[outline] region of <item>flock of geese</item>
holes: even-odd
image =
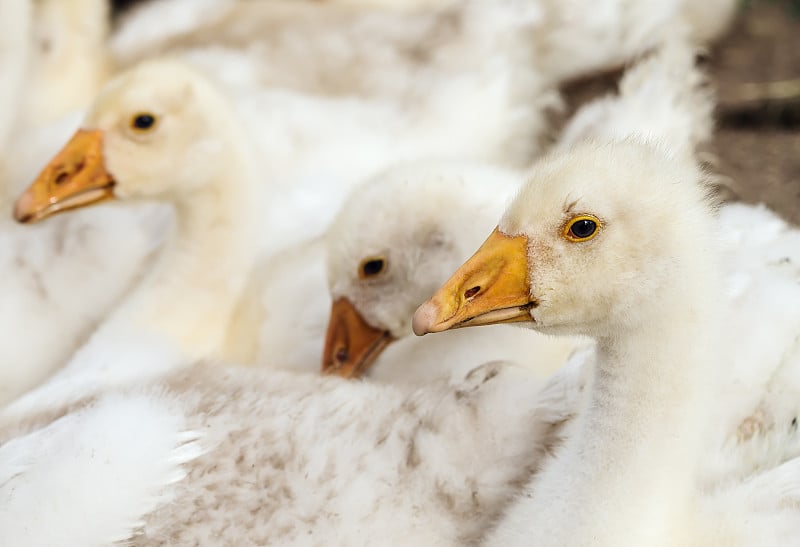
[[[695,54],[724,32],[736,9],[735,0],[639,2],[620,0],[155,0],[136,6],[111,26],[108,0],[0,0],[0,199],[6,212],[0,225],[0,546],[314,545],[368,546],[795,546],[800,530],[800,232],[763,206],[720,202],[701,150],[713,135],[714,96]],[[552,122],[562,82],[625,65],[617,92],[585,104],[558,130]]]

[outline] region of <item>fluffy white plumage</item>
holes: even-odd
[[[577,135],[596,124],[611,138],[629,137],[627,143],[611,145],[577,144],[542,161],[499,223],[505,233],[526,235],[532,252],[530,284],[539,305],[530,311],[538,331],[595,334],[601,339],[591,400],[568,442],[489,535],[486,545],[528,545],[535,536],[538,544],[657,545],[783,545],[798,529],[799,444],[796,432],[797,324],[789,311],[797,297],[797,231],[765,209],[738,204],[722,206],[717,219],[705,207],[705,177],[694,167],[691,152],[710,130],[710,97],[701,89],[686,49],[670,47],[631,71],[622,82],[620,96],[589,107],[587,116],[576,115]],[[579,211],[598,215],[605,227],[594,244],[583,246],[555,241],[552,217],[575,199]],[[648,117],[615,116],[627,105],[649,105]],[[658,136],[658,150],[629,141],[631,135]],[[778,323],[755,325],[752,318],[776,315]],[[558,271],[570,271],[562,280],[552,277]],[[650,228],[634,227],[644,219]],[[596,253],[612,252],[613,260]]]
[[[800,321],[792,311],[800,304],[800,231],[763,206],[728,203],[717,208],[717,225],[724,276],[724,296],[734,312],[727,317],[721,350],[728,365],[725,375],[731,380],[720,387],[726,402],[717,406],[718,445],[735,444],[744,439],[751,441],[751,447],[732,451],[709,466],[708,475],[714,477],[733,473],[735,469],[756,469],[759,461],[773,459],[764,453],[781,444],[800,410],[793,397],[800,379],[800,355],[798,348]],[[694,67],[691,53],[682,42],[670,42],[655,55],[634,66],[624,74],[618,94],[596,100],[579,110],[567,126],[556,148],[564,151],[586,139],[614,140],[636,135],[666,145],[674,157],[693,163],[698,146],[710,139],[712,131],[713,96],[702,73]],[[753,321],[753,317],[770,317],[769,321]],[[779,441],[769,440],[770,435],[775,435]],[[786,455],[794,450],[786,447]]]
[[[287,374],[188,364],[191,358],[231,349],[219,341],[226,323],[237,327],[253,319],[251,305],[218,312],[231,320],[178,340],[199,353],[176,351],[168,331],[130,331],[126,322],[144,301],[134,299],[99,333],[102,343],[88,346],[76,357],[102,366],[84,369],[64,384],[56,382],[4,413],[0,450],[0,498],[8,509],[0,517],[0,543],[104,545],[126,539],[135,545],[202,542],[211,537],[234,544],[453,545],[476,541],[563,433],[560,427],[575,413],[583,383],[582,363],[593,355],[582,353],[535,398],[539,383],[528,373],[492,363],[467,376],[419,389],[344,383]],[[697,516],[686,520],[687,536],[697,545],[783,544],[797,537],[798,459],[777,465],[795,454],[797,325],[786,304],[797,299],[797,232],[765,209],[729,204],[713,226],[723,234],[723,261],[730,270],[721,292],[738,307],[775,318],[775,323],[754,324],[738,313],[721,345],[730,355],[732,386],[716,393],[737,400],[737,412],[708,413],[728,441],[699,474],[703,493],[690,500]],[[250,132],[257,149],[269,150],[263,165],[275,168],[269,188],[282,197],[264,205],[266,229],[278,238],[258,247],[275,254],[266,274],[277,282],[254,303],[282,302],[300,312],[279,283],[319,285],[321,268],[305,269],[302,280],[291,268],[319,255],[321,240],[299,250],[291,244],[321,231],[349,183],[390,160],[416,158],[423,150],[436,155],[470,155],[516,162],[535,148],[529,142],[505,155],[500,134],[487,131],[480,142],[480,120],[455,114],[477,111],[469,77],[441,87],[441,96],[423,89],[430,108],[417,111],[425,123],[406,120],[409,113],[390,101],[368,105],[350,97],[305,95],[286,89],[253,95],[251,62],[221,50],[187,54],[187,59],[211,72],[221,60],[232,62],[221,78],[240,113],[256,126],[266,113],[276,129]],[[53,267],[50,245],[87,258],[53,281],[25,275],[32,295],[62,294],[65,286],[89,277],[82,268],[119,268],[128,273],[106,281],[93,304],[71,297],[29,312],[31,324],[58,323],[84,310],[91,312],[73,322],[73,339],[61,332],[62,342],[72,346],[134,280],[158,237],[147,215],[108,219],[119,212],[95,210],[50,223],[50,243],[23,249],[25,238],[9,231],[7,262],[23,260],[33,272]],[[587,134],[611,139],[637,132],[645,120],[662,140],[673,143],[670,161],[691,156],[695,144],[708,137],[711,99],[697,88],[701,81],[687,56],[679,65],[662,55],[629,71],[619,97],[583,110],[565,133],[564,146],[585,140]],[[623,61],[658,38],[649,25],[623,25],[617,40],[606,40],[610,23],[637,13],[609,3],[593,13],[600,30],[561,37],[565,42],[558,55],[575,48],[574,64],[550,60],[557,78]],[[509,514],[492,540],[504,545],[529,542],[532,533],[553,541],[566,529],[572,539],[592,528],[584,523],[627,495],[624,481],[587,514],[578,511],[552,536],[544,531],[560,522],[546,517],[558,504],[531,511],[524,499]],[[507,118],[494,119],[500,132],[516,117],[524,131],[539,132],[538,110],[548,99],[514,110],[507,79],[513,62],[490,66],[476,78],[504,84],[480,89]],[[601,533],[615,546],[634,539],[643,522],[659,524],[670,494],[682,500],[679,472],[664,502],[642,520],[612,513]],[[489,12],[514,29],[523,24],[513,10],[477,11],[471,17],[485,25],[486,36],[470,36],[477,44],[500,28],[487,24]],[[464,369],[482,355],[469,347],[474,335],[466,329],[452,336],[465,342],[447,358]],[[383,357],[399,363],[425,355],[417,339],[393,345]],[[646,13],[660,24],[703,11],[674,3]],[[213,299],[197,298],[194,308],[164,321],[216,313]],[[118,233],[134,232],[136,253],[113,255]],[[263,359],[281,360],[286,350],[269,342],[270,328],[261,340]],[[376,307],[372,313],[393,315],[384,321],[399,333],[409,331],[394,309]],[[431,141],[411,142],[441,125],[465,140],[448,143],[445,131]],[[83,248],[86,230],[110,221],[116,226]],[[388,128],[407,136],[408,147],[397,146],[392,138],[369,140]],[[55,302],[20,296],[11,311]],[[577,19],[585,8],[566,2],[559,18]],[[308,331],[303,354],[316,352],[317,327]],[[71,496],[40,503],[56,484]],[[252,292],[238,276],[230,293]],[[394,81],[376,76],[373,93]],[[333,166],[346,157],[348,161],[332,182]],[[531,531],[531,512],[546,525]],[[79,526],[84,514],[93,514],[93,526]],[[318,161],[307,168],[299,162],[310,154]],[[464,66],[455,63],[453,72],[439,78],[452,79]],[[293,214],[302,204],[308,206],[305,218]],[[294,316],[280,327],[298,329]],[[109,264],[85,263],[96,258],[98,252]],[[656,455],[679,454],[671,445]],[[745,366],[757,355],[762,367]],[[208,13],[225,5],[207,2]],[[122,371],[109,382],[102,373]],[[9,364],[27,356],[11,353]],[[309,74],[297,73],[300,88]],[[20,349],[36,340],[20,338]],[[49,345],[54,355],[67,346]],[[712,24],[698,32],[717,33]],[[353,155],[352,141],[364,145]],[[751,345],[742,349],[743,331]],[[724,16],[732,2],[721,2]],[[649,436],[635,438],[646,447]]]
[[[535,395],[542,384],[527,371],[498,363],[486,365],[449,384],[443,381],[416,390],[285,373],[198,365],[152,384],[88,399],[44,429],[18,436],[33,425],[50,422],[54,415],[35,416],[0,432],[0,437],[19,436],[0,447],[0,460],[14,464],[13,478],[0,485],[5,510],[0,535],[4,544],[46,545],[53,537],[66,544],[105,545],[124,538],[133,545],[193,544],[209,541],[240,545],[457,545],[476,538],[507,502],[519,483],[536,470],[578,405],[583,384],[583,369],[570,367],[550,380],[540,396]],[[62,495],[49,499],[45,512],[31,510],[58,483]],[[93,526],[76,526],[86,514],[92,515]],[[48,526],[31,526],[31,519],[42,517]]]
[[[140,208],[124,211],[108,209],[81,212],[74,216],[57,219],[51,224],[33,228],[12,225],[10,219],[0,223],[0,266],[7,274],[0,277],[0,290],[4,296],[0,308],[0,328],[9,333],[0,348],[0,405],[7,403],[42,382],[60,367],[68,356],[84,343],[93,330],[118,303],[119,299],[142,275],[149,258],[154,255],[165,225],[163,211]],[[108,227],[97,231],[99,225]]]
[[[131,529],[143,525],[142,515],[175,500],[174,485],[186,477],[187,472],[183,465],[201,455],[203,450],[196,440],[201,434],[187,430],[185,414],[175,400],[150,393],[111,394],[26,435],[11,439],[0,446],[0,467],[5,475],[0,478],[0,498],[4,504],[0,516],[0,538],[6,544],[46,547],[56,545],[104,546],[128,539]]]
[[[487,545],[528,545],[534,535],[540,544],[655,545],[778,545],[800,527],[800,514],[796,511],[800,481],[796,433],[789,422],[778,423],[772,439],[759,437],[755,449],[725,442],[739,432],[732,421],[745,401],[726,399],[730,386],[737,390],[737,368],[744,365],[772,374],[765,360],[743,363],[735,352],[749,343],[746,330],[733,339],[726,319],[738,312],[725,297],[716,263],[718,221],[704,208],[705,192],[699,172],[665,154],[631,142],[613,145],[583,145],[544,160],[499,223],[503,233],[526,235],[532,250],[530,277],[533,295],[539,303],[531,312],[537,330],[598,335],[598,354],[589,403],[567,443],[491,533]],[[553,215],[560,217],[567,197],[578,196],[580,209],[601,218],[604,226],[596,245],[561,247],[552,233]],[[660,228],[652,233],[643,232],[645,227],[651,220]],[[554,272],[570,271],[566,280],[554,279]],[[614,252],[615,260],[602,256]]]

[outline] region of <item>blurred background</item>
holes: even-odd
[[[741,199],[751,202],[763,201],[793,222],[800,223],[800,0],[750,0],[742,3],[737,19],[728,32],[709,53],[708,60],[719,100],[717,115],[718,128],[710,152],[715,169],[730,179],[731,189]],[[614,87],[621,71],[570,83],[565,90],[572,111],[587,100]]]
[[[750,202],[763,201],[793,222],[800,223],[800,0],[742,0],[736,20],[725,37],[709,52],[708,60],[719,99],[717,116],[718,128],[712,147],[710,159],[719,173],[730,179],[731,190],[737,197]],[[569,107],[563,116],[564,120],[583,103],[614,88],[622,70],[570,82],[563,87]],[[149,0],[114,0],[114,18]]]
[[[710,160],[722,175],[729,178],[732,192],[743,200],[753,202],[763,201],[793,222],[800,223],[800,0],[749,0],[741,4],[738,17],[727,34],[709,53],[708,61],[719,98],[717,117],[718,129],[712,145]],[[572,111],[587,100],[613,88],[621,71],[570,83],[565,90]]]

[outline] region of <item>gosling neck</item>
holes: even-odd
[[[717,369],[714,351],[717,327],[715,306],[719,305],[713,283],[689,281],[676,285],[639,315],[642,321],[598,340],[598,356],[591,390],[585,411],[563,451],[532,486],[536,503],[530,528],[544,541],[539,545],[665,545],[686,544],[675,534],[690,533],[682,525],[691,511],[696,462],[700,460],[702,436],[705,432],[704,409],[714,397],[709,381]]]
[[[162,335],[177,345],[182,354],[194,359],[217,356],[225,340],[226,331],[255,260],[255,187],[249,160],[243,153],[225,155],[229,163],[225,170],[199,189],[181,195],[173,202],[176,214],[174,230],[154,267],[114,318],[127,326],[133,321],[135,328]]]

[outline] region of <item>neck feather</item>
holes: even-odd
[[[704,277],[705,272],[692,272],[701,277],[688,276],[683,284],[679,281],[639,315],[645,321],[598,340],[598,357],[590,396],[585,410],[563,450],[533,484],[533,498],[526,508],[515,508],[519,515],[527,514],[529,530],[536,530],[537,538],[548,538],[540,545],[560,545],[683,544],[676,536],[691,506],[696,463],[700,458],[704,410],[713,396],[709,381],[718,368],[714,352],[717,327],[716,308],[722,299],[715,298],[716,287]]]
[[[174,231],[155,266],[124,305],[116,313],[111,324],[115,329],[130,328],[161,335],[176,345],[182,354],[192,358],[216,357],[224,343],[229,323],[253,266],[256,252],[254,215],[249,210],[253,208],[255,186],[247,158],[228,154],[231,166],[202,188],[183,196],[175,202],[176,220]]]

